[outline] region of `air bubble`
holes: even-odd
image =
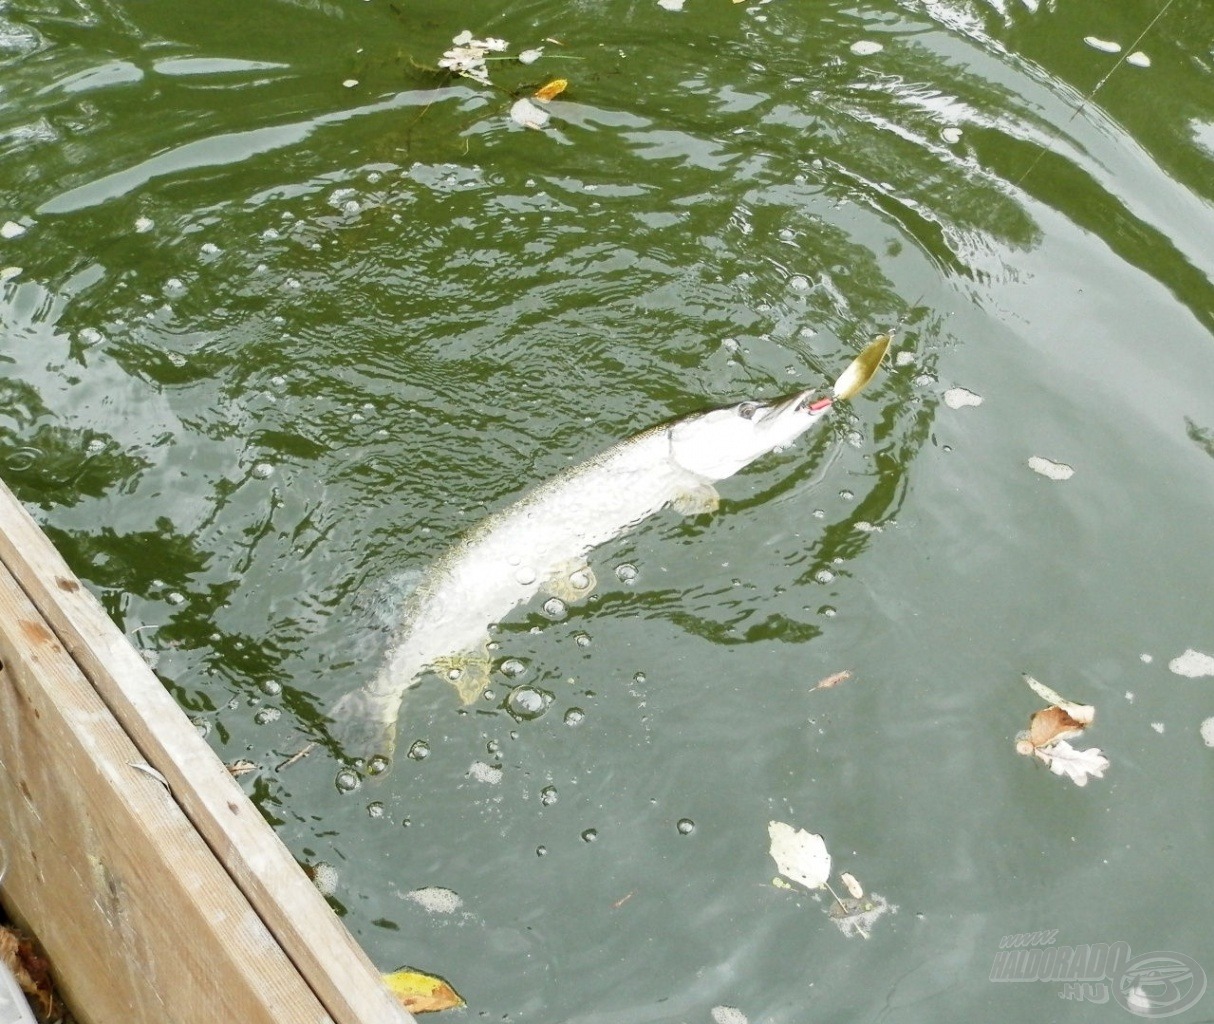
[[[282,684],[275,680],[266,680],[259,684],[259,688],[263,694],[270,696],[276,696],[280,694],[282,690]]]
[[[813,577],[818,583],[827,584],[831,582],[835,579],[835,574],[831,571],[827,569],[822,569],[815,573]]]
[[[677,822],[676,827],[678,832],[683,835],[688,835],[695,831],[695,825],[693,820],[689,818],[682,818]]]
[[[583,710],[576,707],[572,707],[567,710],[564,716],[564,721],[566,725],[573,727],[580,725],[585,719],[585,714]]]
[[[585,570],[578,570],[570,574],[569,581],[572,587],[577,590],[586,590],[592,585],[592,577],[589,571]]]
[[[554,597],[546,601],[542,607],[544,614],[554,621],[559,621],[563,619],[567,616],[567,608],[564,602],[558,598]]]
[[[839,496],[842,500],[847,501],[854,500],[855,496],[854,492],[847,489],[839,491]]]
[[[550,806],[556,803],[558,799],[558,792],[555,786],[547,786],[541,791],[540,798],[541,804],[545,806]]]
[[[171,298],[179,297],[185,294],[187,290],[186,286],[182,280],[174,277],[166,280],[163,290],[166,295]]]
[[[83,344],[91,347],[106,341],[105,337],[97,328],[87,327],[81,330],[78,335],[79,341]]]
[[[510,678],[516,678],[522,675],[526,671],[526,667],[525,663],[518,659],[511,658],[503,661],[500,667],[501,673]]]
[[[587,843],[592,843],[596,841],[598,837],[597,829],[591,828],[582,831],[581,836],[582,840]]]
[[[793,290],[799,292],[805,292],[809,290],[811,286],[810,282],[805,276],[797,275],[789,279],[789,287]]]
[[[359,788],[361,781],[355,771],[347,768],[344,768],[338,771],[334,781],[335,786],[339,792],[346,793],[355,791]]]
[[[633,681],[637,684],[641,685],[645,683],[647,679],[646,675],[642,672],[638,672],[634,674]]]
[[[424,740],[416,740],[410,747],[407,753],[408,758],[419,761],[425,760],[430,755],[431,751],[430,745]]]
[[[575,636],[575,642],[578,646],[583,648],[591,646],[591,640],[590,636],[584,633],[580,633]]]
[[[366,771],[368,775],[375,776],[380,775],[387,771],[390,763],[389,759],[382,755],[374,755],[368,762]]]
[[[274,467],[269,463],[261,462],[254,465],[251,470],[251,474],[254,478],[261,479],[265,479],[271,476],[274,471]]]
[[[540,857],[546,856],[548,851],[546,846],[541,845],[536,848],[536,855]]]
[[[544,714],[554,699],[554,695],[548,691],[525,685],[514,688],[506,698],[506,707],[508,711],[516,720],[533,720]]]
[[[146,233],[151,231],[155,226],[155,222],[150,218],[145,216],[141,216],[135,220],[134,226],[136,233]]]
[[[277,720],[281,717],[281,711],[276,708],[264,708],[256,713],[254,720],[256,724],[261,725],[269,724]]]
[[[376,801],[369,804],[367,808],[368,814],[371,818],[378,819],[383,818],[385,814],[385,806],[381,801]]]
[[[533,568],[527,567],[522,567],[515,572],[515,579],[521,585],[528,586],[536,581],[537,575]]]

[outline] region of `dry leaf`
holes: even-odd
[[[1034,713],[1031,717],[1029,730],[1026,738],[1034,749],[1046,746],[1056,741],[1075,737],[1083,731],[1085,724],[1076,720],[1060,707],[1054,706]]]
[[[460,995],[442,978],[405,968],[383,976],[383,981],[401,1005],[411,1013],[431,1012],[462,1007],[466,1004]]]
[[[847,670],[843,670],[826,677],[818,682],[811,690],[821,690],[831,688],[851,678],[851,672]]]
[[[821,836],[778,821],[769,822],[770,852],[780,874],[811,889],[822,887],[829,877],[831,869],[831,857]]]
[[[533,95],[534,99],[543,103],[547,103],[565,91],[568,86],[568,80],[563,78],[558,78],[550,81],[539,89]]]
[[[1093,706],[1072,702],[1062,697],[1054,690],[1030,676],[1025,675],[1024,680],[1031,689],[1051,705],[1061,709],[1082,726],[1090,725],[1094,719],[1095,710]]]
[[[1089,777],[1103,778],[1103,772],[1110,767],[1110,763],[1099,748],[1077,750],[1064,740],[1058,742],[1047,748],[1035,751],[1037,757],[1043,761],[1055,775],[1068,777],[1080,787],[1085,786]]]
[[[10,971],[23,992],[37,1004],[37,1008],[44,1019],[55,1019],[58,1013],[50,972],[49,962],[38,952],[31,940],[10,927],[0,925],[0,960]]]

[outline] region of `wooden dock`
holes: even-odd
[[[38,937],[55,969],[60,990],[81,1024],[408,1024],[414,1020],[384,989],[377,971],[227,770],[90,592],[81,584],[24,508],[0,482],[0,835],[10,862],[0,893],[11,917]]]

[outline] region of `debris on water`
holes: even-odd
[[[1121,44],[1109,40],[1105,40],[1095,36],[1086,36],[1083,41],[1089,46],[1104,53],[1118,53],[1122,49]]]
[[[830,908],[830,917],[845,936],[850,938],[858,936],[868,938],[876,922],[887,913],[896,912],[897,908],[879,894],[873,893],[861,899],[849,898],[835,901]]]
[[[1149,664],[1153,662],[1153,655],[1145,652],[1139,655],[1140,661],[1145,664]]]
[[[501,767],[488,764],[481,761],[475,761],[468,769],[467,776],[479,782],[489,785],[498,785],[501,781],[504,772]]]
[[[1040,475],[1056,481],[1064,481],[1069,479],[1074,475],[1074,470],[1071,466],[1053,461],[1039,456],[1032,456],[1027,461],[1028,467]]]
[[[359,80],[351,78],[349,79],[343,80],[342,85],[344,88],[351,89],[357,87],[359,84]]]
[[[1065,699],[1049,687],[1026,675],[1023,679],[1037,695],[1048,702],[1048,707],[1032,714],[1029,729],[1017,735],[1015,745],[1017,753],[1038,758],[1056,775],[1068,777],[1078,786],[1084,787],[1090,778],[1101,778],[1111,764],[1099,748],[1077,750],[1067,741],[1080,735],[1094,720],[1095,708],[1091,705],[1081,704]]]
[[[416,904],[429,913],[438,914],[451,914],[458,910],[463,904],[463,899],[454,891],[448,888],[436,886],[429,886],[412,890],[404,894],[403,898]]]
[[[0,238],[8,240],[17,238],[24,234],[27,229],[22,225],[16,222],[9,220],[0,226]]]
[[[1147,68],[1151,66],[1151,60],[1149,56],[1142,51],[1135,51],[1125,58],[1126,63],[1142,68]]]
[[[781,875],[810,889],[820,888],[825,885],[831,872],[831,857],[821,836],[779,821],[770,821],[768,828],[770,844],[769,853]]]
[[[881,52],[884,48],[883,44],[870,40],[859,40],[850,45],[849,49],[854,55],[861,56],[870,56]]]
[[[1201,723],[1200,732],[1203,741],[1206,746],[1214,748],[1214,716],[1206,719]]]
[[[523,127],[537,130],[546,127],[550,120],[550,115],[544,110],[529,99],[525,97],[516,101],[511,107],[510,116],[513,121]]]
[[[438,62],[438,66],[485,85],[490,85],[486,60],[489,53],[505,51],[509,44],[504,40],[492,37],[481,40],[474,39],[470,31],[466,30],[452,38],[453,47],[445,52]]]
[[[820,690],[832,688],[852,677],[852,673],[848,670],[843,670],[832,674],[820,680],[811,690]]]
[[[1214,657],[1188,648],[1184,653],[1170,661],[1168,665],[1170,671],[1178,675],[1189,678],[1196,678],[1208,676],[1214,676]]]
[[[520,52],[517,59],[521,63],[525,65],[529,65],[537,61],[543,54],[543,47],[539,48],[533,48],[524,50]]]
[[[401,1006],[410,1013],[434,1012],[466,1006],[462,996],[443,978],[407,968],[403,968],[389,974],[382,975],[383,982]]]
[[[155,226],[155,222],[150,218],[146,216],[141,216],[136,219],[134,226],[136,233],[147,233],[153,230]]]
[[[563,78],[558,78],[550,81],[535,92],[532,97],[536,101],[544,103],[548,103],[564,92],[568,86],[568,80]]]
[[[1152,722],[1150,724],[1152,729],[1158,733],[1163,734],[1165,730],[1165,724],[1161,722]]]
[[[961,129],[955,126],[949,126],[942,129],[940,134],[943,141],[948,144],[952,145],[960,142],[963,134]]]
[[[848,872],[841,872],[840,878],[852,898],[858,900],[864,898],[864,892],[863,888],[855,876]]]
[[[324,896],[332,896],[337,890],[339,878],[339,874],[336,868],[325,862],[318,862],[306,871],[310,876],[317,890]]]
[[[747,1016],[738,1008],[725,1005],[719,1005],[711,1008],[710,1013],[714,1024],[750,1024]]]
[[[666,10],[676,12],[682,11],[684,6],[684,0],[658,0],[658,6]]]
[[[983,398],[967,389],[959,387],[947,389],[943,397],[944,403],[950,408],[955,410],[971,406],[975,407],[982,404]]]

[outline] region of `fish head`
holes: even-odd
[[[709,480],[720,480],[731,476],[765,454],[791,443],[817,423],[831,408],[832,400],[814,391],[805,391],[769,402],[751,401],[687,417],[675,423],[670,429],[671,457],[681,468]]]

